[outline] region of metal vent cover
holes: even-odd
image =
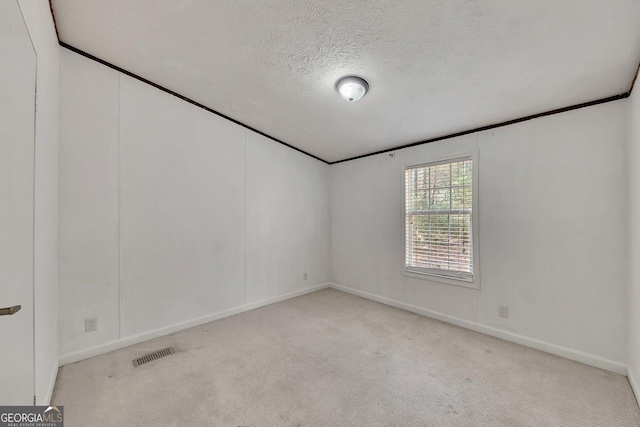
[[[166,347],[168,348],[161,349],[147,354],[143,356],[132,361],[134,368],[139,366],[172,354],[175,354],[175,351],[173,347]]]

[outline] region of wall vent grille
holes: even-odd
[[[174,347],[168,347],[163,349],[152,352],[145,355],[132,361],[134,368],[139,366],[150,362],[170,355],[175,353]]]

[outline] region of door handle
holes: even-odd
[[[21,310],[21,305],[17,305],[9,307],[1,308],[0,309],[0,316],[8,315],[12,315],[16,313]]]

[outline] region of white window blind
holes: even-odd
[[[412,272],[433,274],[457,278],[469,281],[473,281],[472,202],[472,158],[462,158],[448,161],[408,167],[405,171],[406,231],[405,246],[405,270]]]

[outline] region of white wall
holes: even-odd
[[[48,0],[18,0],[36,51],[37,59],[37,101],[35,155],[35,201],[34,279],[35,325],[35,386],[36,400],[39,405],[48,404],[52,392],[58,365],[57,326],[57,303],[58,189],[58,78],[60,49],[54,27]]]
[[[628,297],[629,301],[628,338],[628,376],[636,395],[640,399],[640,349],[640,226],[637,221],[640,217],[640,91],[637,84],[635,89],[632,93],[630,100],[629,131],[628,140],[628,175],[629,231],[628,235],[629,243],[629,292]]]
[[[627,290],[626,251],[626,175],[625,152],[628,100],[622,100],[448,140],[396,151],[394,157],[383,154],[331,166],[332,244],[332,271],[334,282],[364,295],[420,311],[489,333],[624,373],[626,361]],[[479,229],[481,290],[476,290],[403,276],[403,165],[423,163],[442,156],[477,149],[479,154]],[[509,319],[498,318],[498,305],[509,305]]]
[[[124,75],[120,80],[120,96],[121,258],[123,336],[132,336],[217,312],[244,304],[245,194],[244,129],[232,123]]]
[[[62,364],[118,347],[313,289],[330,281],[330,252],[329,171],[328,166],[113,70],[64,49],[61,55],[60,88],[60,298],[59,343]],[[84,333],[84,318],[99,317],[97,332]],[[308,272],[308,280],[302,280],[304,270]]]
[[[246,131],[246,190],[247,210],[246,214],[247,256],[246,260],[247,302],[260,301],[272,296],[292,292],[306,285],[302,273],[307,272],[307,284],[330,282],[330,190],[329,167],[325,164],[266,138],[251,131]],[[269,242],[269,247],[265,251],[264,242]]]
[[[59,344],[61,356],[72,351],[119,339],[119,293],[118,148],[119,74],[95,62],[80,60],[65,49],[61,49],[60,76],[59,229]],[[84,318],[99,317],[98,331],[84,334]]]

